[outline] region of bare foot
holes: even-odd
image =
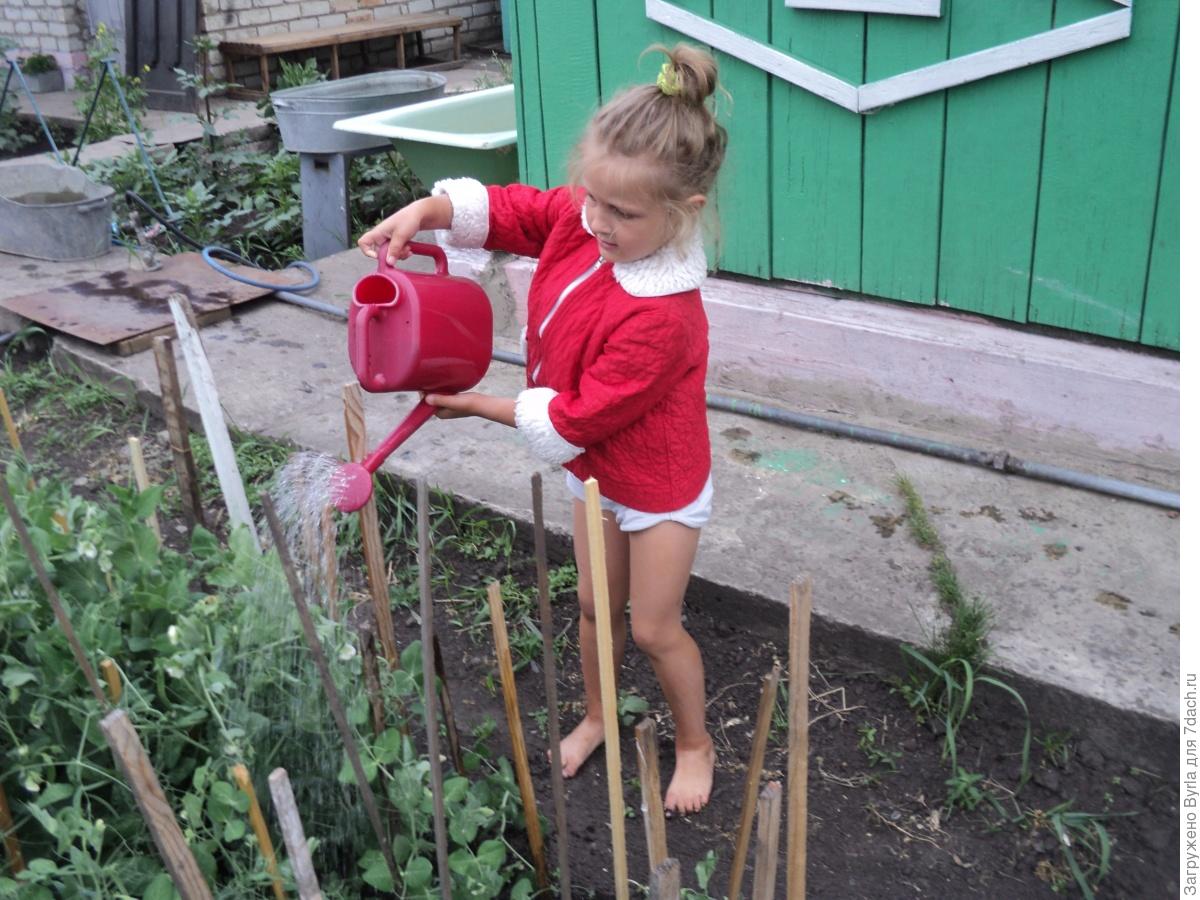
[[[675,770],[666,794],[664,806],[667,813],[684,814],[699,812],[709,801],[713,779],[715,752],[710,738],[705,746],[690,750],[676,748]]]
[[[570,778],[574,776],[585,761],[604,741],[604,729],[602,719],[585,717],[568,736],[561,741],[560,750],[563,778]]]

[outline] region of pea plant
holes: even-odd
[[[271,882],[247,823],[248,799],[232,784],[231,765],[245,763],[256,779],[258,797],[267,798],[266,775],[279,765],[289,770],[326,897],[359,897],[393,889],[409,897],[433,896],[433,833],[428,764],[411,740],[392,727],[371,738],[361,661],[342,624],[316,614],[318,634],[359,736],[358,751],[378,793],[391,803],[393,849],[406,883],[393,886],[349,778],[349,763],[329,715],[277,562],[258,553],[248,532],[234,530],[226,544],[197,527],[187,556],[159,546],[144,520],[162,498],[158,487],[141,493],[115,484],[100,502],[83,499],[49,480],[34,486],[25,467],[13,463],[4,476],[87,653],[94,663],[111,658],[121,672],[120,706],[129,712],[196,860],[218,898],[260,896]],[[0,869],[0,895],[36,899],[77,896],[171,898],[175,891],[97,725],[101,715],[7,518],[0,522],[0,771],[27,866],[22,873]],[[528,864],[508,841],[509,824],[520,821],[519,794],[507,759],[492,757],[481,740],[470,755],[470,775],[446,779],[446,802],[455,898],[527,896],[532,892]],[[414,643],[384,680],[389,708],[403,707],[420,717],[420,649]],[[285,887],[293,889],[290,869],[281,863]]]

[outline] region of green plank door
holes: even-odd
[[[1051,66],[1029,321],[1120,339],[1139,339],[1164,130],[1167,117],[1179,6],[1176,0],[1153,0],[1134,4],[1132,34],[1128,39],[1053,61]],[[1056,26],[1108,11],[1111,5],[1091,0],[1057,0]]]
[[[567,165],[570,154],[588,120],[597,107],[600,96],[594,0],[556,0],[552,3],[535,3],[541,101],[544,119],[544,136],[546,159],[546,176],[550,185],[563,184],[568,178]]]
[[[545,145],[541,100],[535,0],[513,0],[510,7],[513,19],[511,30],[513,71],[518,133],[518,148],[520,179],[523,183],[547,188]]]
[[[770,216],[772,239],[772,275],[777,278],[810,282],[850,290],[859,290],[861,249],[861,157],[862,123],[860,115],[786,82],[775,79],[770,91],[770,166],[772,193],[770,208],[757,214]],[[823,69],[855,85],[862,83],[864,26],[863,14],[792,9],[772,4],[771,44],[778,50]]]
[[[904,101],[866,116],[864,128],[861,292],[909,301],[932,304],[936,291],[941,180],[946,91],[942,91]],[[868,16],[866,81],[875,81],[946,60],[951,0],[943,0],[941,17],[933,18],[888,15]]]
[[[1163,156],[1150,265],[1141,331],[1141,343],[1176,350],[1180,350],[1179,200],[1180,162],[1179,131],[1179,53],[1177,40],[1172,97]]]
[[[770,277],[770,219],[771,201],[769,155],[770,140],[769,99],[772,89],[770,76],[760,69],[726,54],[717,54],[721,82],[732,98],[732,103],[719,95],[717,99],[720,122],[727,128],[729,140],[726,157],[718,182],[715,203],[719,225],[719,269],[761,278]],[[741,0],[714,0],[713,18],[718,23],[757,40],[768,41],[771,9],[765,4],[746,3]]]
[[[600,66],[600,87],[603,101],[608,101],[622,89],[641,83],[653,82],[664,59],[660,52],[642,53],[653,44],[672,45],[681,40],[688,40],[672,30],[650,20],[646,15],[643,0],[597,0],[596,19]],[[709,4],[705,2],[702,8],[706,15]],[[691,8],[689,4],[681,4],[685,8]]]
[[[937,298],[939,304],[1018,322],[1026,321],[1030,278],[1048,64],[1040,64],[956,87],[948,91]],[[1043,0],[957,0],[950,25],[950,58],[958,57],[1050,29],[1052,7]]]

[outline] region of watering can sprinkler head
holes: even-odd
[[[373,492],[373,481],[371,473],[360,463],[351,462],[342,465],[333,473],[330,484],[331,501],[338,510],[344,513],[354,512],[365,506]]]

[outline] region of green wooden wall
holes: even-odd
[[[731,136],[729,154],[714,198],[720,224],[717,267],[737,274],[812,283],[912,303],[932,305],[1179,350],[1179,0],[1135,0],[1129,39],[907,101],[867,115],[853,113],[720,52],[721,78],[733,101],[718,100],[718,111]],[[646,18],[642,0],[513,0],[512,27],[522,179],[541,186],[563,181],[571,148],[591,112],[623,86],[653,79],[662,57],[639,53],[653,42],[672,43],[682,37]],[[1114,11],[1112,0],[942,0],[941,18],[792,10],[781,0],[676,0],[676,4],[858,85]]]

